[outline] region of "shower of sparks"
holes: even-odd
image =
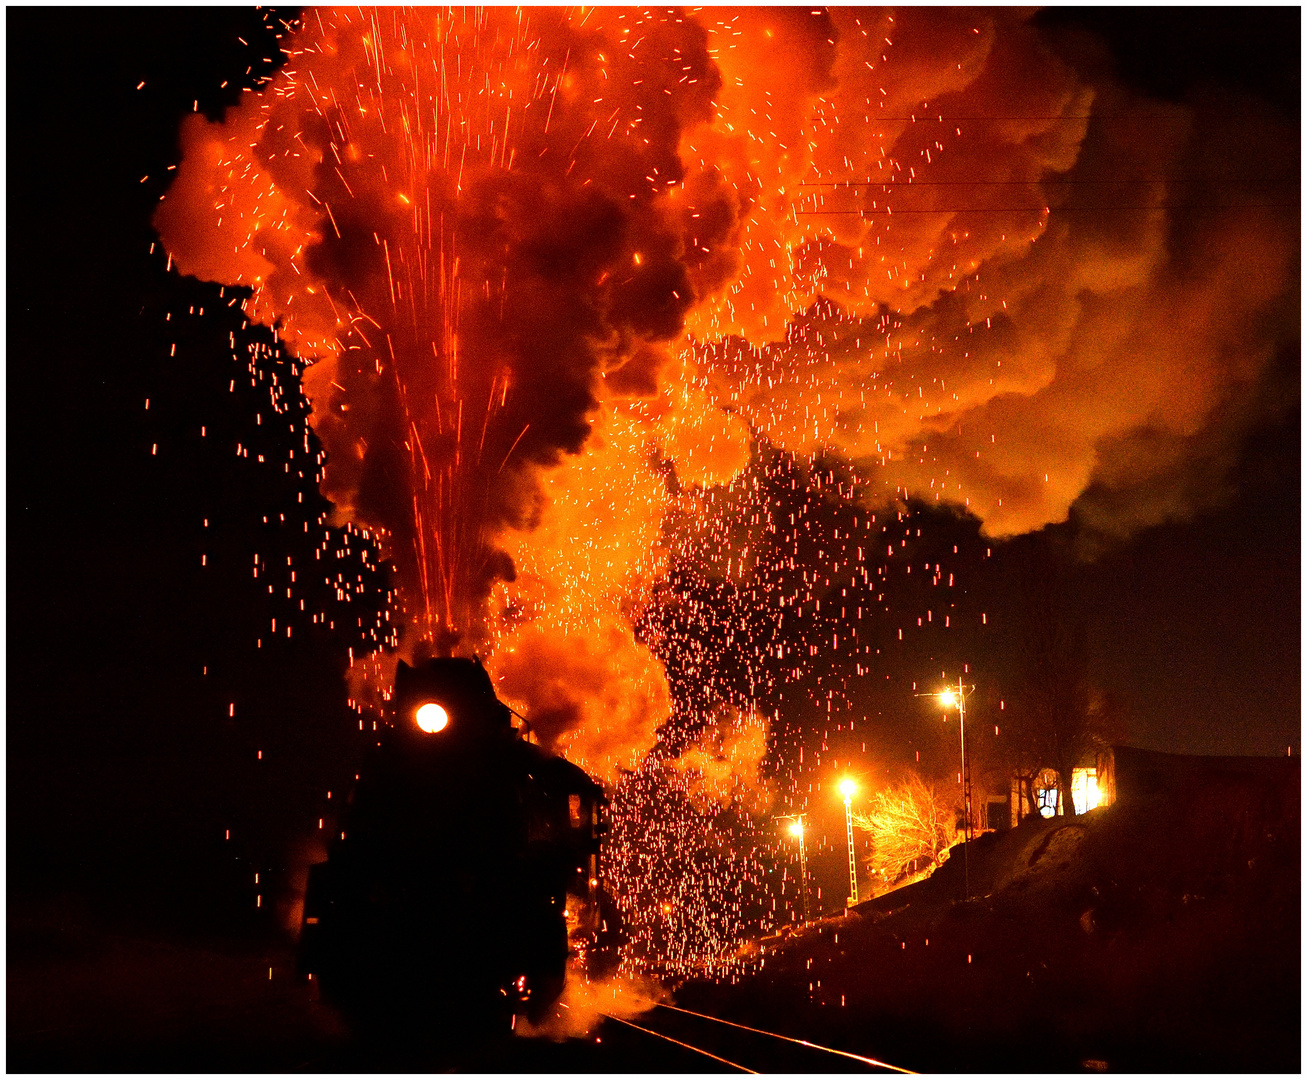
[[[187,119],[183,161],[156,219],[172,266],[242,291],[244,313],[278,337],[232,351],[246,379],[270,393],[254,424],[287,424],[299,442],[284,462],[266,461],[254,437],[236,455],[319,489],[335,506],[311,568],[252,561],[278,605],[268,635],[308,625],[358,633],[351,700],[367,733],[398,653],[456,651],[485,657],[502,696],[530,717],[538,738],[602,777],[615,795],[607,873],[628,927],[628,968],[735,977],[741,939],[798,917],[794,856],[773,816],[823,813],[837,769],[872,778],[936,748],[889,746],[880,718],[906,701],[905,649],[963,668],[990,624],[974,584],[995,536],[1057,522],[1091,485],[1107,532],[1186,512],[1183,466],[1202,439],[1219,445],[1269,355],[1274,313],[1295,251],[1275,205],[1246,202],[1237,218],[1188,223],[1208,250],[1228,253],[1181,279],[1168,263],[1171,216],[1196,160],[1184,111],[1079,80],[1017,11],[702,9],[313,9],[281,37],[285,62],[220,123]],[[1087,137],[1104,93],[1111,107],[1095,139]],[[295,594],[308,579],[328,586],[327,598]]]

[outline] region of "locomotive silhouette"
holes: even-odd
[[[563,991],[570,939],[595,946],[613,918],[599,885],[599,856],[606,804],[601,787],[576,765],[544,752],[512,725],[510,709],[497,699],[489,676],[478,660],[441,657],[411,667],[400,661],[395,682],[392,723],[359,775],[327,861],[311,868],[305,900],[300,950],[300,969],[318,979],[322,995],[363,1030],[422,1030],[459,1038],[509,1030],[521,1014],[537,1021]]]

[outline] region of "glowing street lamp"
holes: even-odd
[[[959,711],[964,813],[964,898],[969,900],[969,865],[967,844],[972,838],[972,793],[970,772],[965,751],[965,701],[968,688],[963,685],[960,677],[956,690],[950,688],[938,694],[938,699],[945,708],[956,706]]]
[[[971,788],[970,775],[965,752],[965,705],[966,689],[960,679],[957,689],[949,688],[938,695],[939,702],[946,708],[957,707],[959,713],[964,804],[964,838],[968,840],[972,839],[971,810]]]
[[[806,923],[810,918],[807,872],[805,833],[805,827],[802,813],[789,824],[788,831],[799,841],[799,849],[801,873],[801,893],[803,918]]]
[[[852,778],[846,777],[839,782],[838,789],[844,800],[849,864],[850,886],[848,906],[857,905],[858,899],[857,878],[851,807],[851,800],[857,789],[857,783]]]

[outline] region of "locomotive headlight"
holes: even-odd
[[[429,702],[422,705],[416,710],[415,719],[418,726],[422,731],[429,733],[436,733],[445,729],[449,722],[449,715],[446,709],[438,703]]]

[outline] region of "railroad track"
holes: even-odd
[[[606,1019],[666,1043],[670,1043],[735,1070],[746,1073],[805,1072],[884,1072],[915,1074],[910,1070],[871,1057],[829,1047],[807,1040],[784,1035],[667,1004],[660,1004],[636,1022],[605,1014]]]

